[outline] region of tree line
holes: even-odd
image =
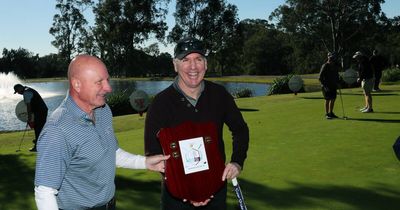
[[[53,16],[53,23],[48,32],[55,38],[51,42],[59,51],[55,54],[40,56],[24,48],[14,49],[3,49],[0,61],[0,72],[13,72],[24,78],[65,76],[68,63],[76,54],[85,53],[95,55],[103,59],[113,77],[147,76],[154,77],[173,76],[172,56],[168,53],[160,53],[159,44],[175,43],[183,37],[192,36],[204,41],[208,51],[209,74],[218,76],[229,75],[281,75],[291,73],[317,73],[329,52],[337,52],[341,59],[343,68],[348,69],[353,65],[352,54],[360,50],[369,56],[375,48],[385,57],[391,66],[400,63],[400,16],[389,18],[380,9],[385,0],[321,0],[317,1],[301,0],[286,0],[284,4],[275,9],[266,19],[238,19],[238,8],[224,0],[176,0],[176,9],[173,15],[176,24],[169,31],[166,22],[169,0],[55,0],[58,13]],[[89,25],[85,15],[89,9],[94,15],[94,25]],[[157,40],[157,42],[143,46],[150,40]]]

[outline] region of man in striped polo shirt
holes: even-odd
[[[115,186],[114,182],[116,166],[135,169],[148,169],[154,171],[164,172],[164,160],[168,159],[168,156],[158,155],[147,157],[131,154],[119,148],[112,124],[112,113],[106,102],[106,94],[112,91],[109,81],[109,75],[106,67],[100,59],[87,55],[80,55],[71,61],[68,69],[69,91],[66,97],[59,107],[51,114],[39,138],[35,180],[35,200],[39,210],[77,209],[115,209]]]

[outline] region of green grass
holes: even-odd
[[[345,115],[350,119],[325,120],[324,115],[324,101],[320,92],[267,96],[237,99],[237,102],[250,128],[251,141],[247,161],[239,180],[249,209],[254,210],[284,209],[291,210],[325,209],[350,210],[397,209],[400,202],[400,163],[393,154],[392,146],[395,140],[400,134],[400,84],[381,86],[386,91],[373,94],[375,113],[362,114],[357,110],[363,106],[363,97],[360,88],[342,90]],[[15,153],[24,132],[0,133],[0,210],[35,209],[33,194],[33,186],[35,155],[27,151],[31,145],[30,139],[33,139],[33,131],[28,131],[22,146],[23,152]],[[139,170],[118,169],[116,178],[118,209],[123,210],[139,209],[143,210],[158,209],[160,193],[160,174]],[[114,127],[121,147],[130,152],[143,154],[143,136],[144,118],[137,115],[117,116],[114,120]],[[234,209],[235,198],[231,190],[228,194],[229,209]],[[335,113],[342,117],[341,101],[339,95],[336,102]],[[225,140],[227,151],[231,150],[229,131],[225,128]]]

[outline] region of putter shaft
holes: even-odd
[[[26,132],[28,128],[28,123],[27,123],[22,137],[20,141],[20,143],[18,149],[15,151],[17,152],[21,151],[21,146],[25,136]]]

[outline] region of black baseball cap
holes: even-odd
[[[16,94],[18,91],[18,89],[23,89],[24,87],[24,86],[20,84],[16,84],[15,86],[14,84],[14,90],[15,90],[14,94]]]
[[[190,38],[184,38],[178,41],[176,47],[175,45],[174,54],[174,58],[181,59],[182,59],[191,53],[198,53],[204,56],[206,56],[206,50],[205,50],[203,42],[197,39],[188,37]]]

